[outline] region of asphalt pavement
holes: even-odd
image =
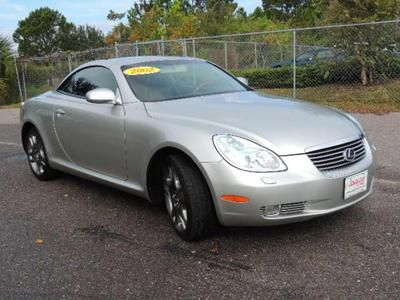
[[[367,200],[337,213],[302,223],[276,227],[256,228],[221,228],[209,239],[194,243],[186,243],[179,239],[170,226],[165,211],[151,207],[146,201],[107,187],[68,175],[51,182],[39,182],[31,174],[21,146],[17,110],[0,110],[0,299],[67,299],[200,298],[220,299],[225,298],[288,298],[292,299],[313,298],[381,298],[400,299],[400,113],[380,115],[357,115],[378,149],[378,166],[375,190]]]

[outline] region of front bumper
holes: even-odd
[[[366,151],[366,158],[348,167],[328,172],[320,172],[305,154],[300,155],[284,156],[282,158],[289,169],[283,172],[263,173],[246,172],[233,167],[223,160],[215,163],[202,163],[201,166],[212,192],[217,215],[221,224],[227,226],[263,226],[284,224],[308,220],[314,217],[331,213],[355,204],[368,196],[372,191],[375,169],[374,149],[370,147],[365,139]],[[356,174],[368,169],[367,190],[344,200],[344,182],[346,177]],[[271,205],[293,204],[291,203],[304,203],[304,210],[298,213],[284,215],[266,216],[261,213],[262,208]],[[226,194],[246,196],[251,200],[246,203],[236,203],[223,200],[219,197]]]

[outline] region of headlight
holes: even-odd
[[[227,135],[214,135],[213,140],[214,144],[219,154],[229,163],[235,167],[246,171],[261,172],[274,172],[287,170],[287,168],[283,161],[273,152],[248,140],[238,137],[226,134]]]

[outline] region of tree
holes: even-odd
[[[301,10],[310,5],[313,1],[309,0],[262,0],[262,5],[265,13],[267,17],[273,20],[281,22],[286,22],[299,16]]]
[[[139,0],[134,6],[125,13],[109,12],[108,19],[121,22],[114,26],[112,33],[107,36],[107,43],[111,44],[117,41],[126,41],[126,34],[129,33],[129,41],[142,41],[147,40],[188,38],[197,36],[214,35],[239,32],[260,31],[285,27],[286,25],[277,26],[274,22],[266,18],[262,9],[258,8],[252,15],[248,16],[244,9],[237,4],[234,0]],[[128,20],[128,24],[124,24],[122,20],[126,16]]]
[[[379,21],[393,19],[399,17],[400,7],[398,0],[366,0],[362,1],[354,0],[335,0],[329,1],[329,5],[324,16],[324,23],[356,23],[370,21]]]
[[[198,35],[200,31],[200,24],[198,19],[191,10],[186,7],[187,2],[183,0],[174,0],[170,9],[166,12],[165,32],[169,38],[175,39],[192,37]]]
[[[12,51],[12,45],[10,40],[8,37],[2,36],[0,34],[0,103],[2,103],[7,95],[8,95],[8,89],[9,91],[8,85],[7,66],[6,62],[7,58],[11,55]]]
[[[328,36],[330,43],[345,51],[347,55],[355,57],[361,65],[360,80],[364,86],[374,82],[374,71],[380,68],[382,64],[388,59],[388,53],[384,50],[391,45],[399,42],[400,38],[397,24],[387,24],[384,25],[354,26],[332,30]],[[390,19],[397,19],[400,15],[400,8],[397,0],[367,0],[363,1],[353,0],[335,0],[330,2],[329,6],[325,13],[323,21],[328,24],[337,23],[356,23],[368,21],[378,21]]]
[[[114,26],[111,33],[108,34],[105,39],[107,44],[113,44],[116,42],[127,42],[131,33],[131,28],[123,23],[122,24],[122,19],[128,14],[126,13],[121,13],[115,12],[112,10],[110,10],[107,16],[107,19],[111,21],[118,22],[116,21],[120,22]]]
[[[4,79],[5,78],[6,66],[6,59],[11,55],[12,51],[12,46],[11,41],[8,37],[0,35],[0,79]]]
[[[78,51],[105,46],[104,35],[102,31],[88,25],[77,26],[72,23],[67,21],[65,17],[59,12],[45,7],[32,11],[26,19],[19,21],[17,30],[13,34],[14,41],[18,44],[18,48],[20,56],[43,56],[63,51]]]
[[[107,19],[111,21],[117,21],[123,19],[125,17],[126,13],[119,13],[112,10],[110,10],[107,16]]]
[[[203,29],[203,33],[207,35],[216,35],[224,33],[227,33],[226,30],[230,23],[234,22],[235,16],[235,12],[238,8],[238,4],[232,0],[208,0],[206,3],[206,9],[196,14],[200,21],[201,25]]]
[[[87,25],[81,25],[77,27],[74,27],[69,35],[70,45],[67,47],[61,47],[64,48],[68,48],[73,51],[80,51],[89,49],[93,49],[103,47],[106,45],[104,35],[102,31],[97,29],[94,27]]]
[[[57,52],[61,50],[69,50],[68,43],[70,42],[68,38],[71,31],[75,26],[71,23],[67,22],[65,17],[59,12],[46,7],[45,7],[32,11],[26,19],[19,21],[17,30],[13,33],[13,38],[16,43],[18,43],[18,49],[21,56],[42,56]]]
[[[139,22],[144,18],[145,14],[150,12],[153,8],[155,6],[155,2],[152,0],[140,0],[139,2],[135,2],[133,7],[129,9],[127,13],[128,21],[131,26],[133,26],[138,22]],[[161,8],[163,8],[163,5],[157,5]],[[159,4],[165,4],[160,1]]]
[[[262,8],[258,6],[254,9],[253,13],[250,14],[250,17],[255,19],[264,18],[265,16],[265,14]]]

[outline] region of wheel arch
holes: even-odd
[[[146,174],[146,188],[148,197],[150,201],[155,204],[161,204],[156,201],[157,195],[157,185],[155,181],[160,174],[160,168],[164,159],[169,155],[175,154],[180,155],[186,158],[199,172],[201,176],[209,191],[213,207],[215,208],[213,198],[212,187],[204,171],[193,156],[193,154],[174,146],[169,145],[163,147],[159,149],[152,155],[147,167]]]
[[[33,128],[35,129],[40,133],[37,127],[34,123],[30,121],[25,121],[23,125],[21,131],[21,139],[23,148],[26,153],[26,144],[25,137],[28,132]]]

